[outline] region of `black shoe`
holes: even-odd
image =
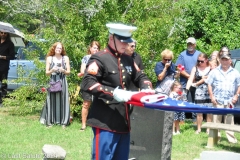
[[[86,127],[84,128],[80,128],[80,131],[85,131]]]

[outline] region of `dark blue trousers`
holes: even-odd
[[[94,135],[92,147],[92,160],[128,160],[130,144],[130,133],[117,133],[111,132],[97,128],[92,127]]]

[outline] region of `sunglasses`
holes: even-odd
[[[134,45],[129,46],[132,48],[133,48],[137,47]]]
[[[164,61],[168,61],[168,62],[172,60],[170,59],[164,59]]]
[[[204,63],[204,60],[197,60],[198,63]]]
[[[5,32],[0,32],[2,34],[7,35],[7,33]]]

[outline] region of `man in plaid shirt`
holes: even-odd
[[[205,81],[208,85],[209,94],[212,102],[215,107],[220,108],[224,108],[233,107],[229,105],[233,105],[237,102],[240,92],[240,76],[239,72],[235,69],[231,67],[232,61],[230,57],[229,50],[227,47],[223,47],[220,51],[219,53],[220,63],[221,65],[211,71],[208,77]],[[226,135],[230,143],[237,143],[237,140],[234,135],[234,132],[228,131],[226,131]],[[225,115],[224,118],[224,123],[234,125],[234,119],[233,115]],[[222,119],[222,115],[213,115],[213,122],[217,123],[221,123]],[[220,132],[218,134],[219,138],[221,137]]]

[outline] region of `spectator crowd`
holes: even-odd
[[[177,94],[180,85],[182,88],[182,92],[187,95],[187,101],[204,106],[219,108],[230,108],[234,106],[238,100],[239,95],[240,91],[240,75],[238,71],[233,68],[233,63],[231,59],[230,51],[227,47],[223,47],[218,51],[213,51],[209,58],[206,54],[196,50],[196,38],[191,37],[186,40],[187,44],[187,49],[180,53],[175,64],[172,62],[173,56],[172,57],[162,53],[162,61],[157,63],[155,68],[155,72],[158,80],[156,88],[160,88],[166,84],[166,80],[168,76],[173,74],[173,80],[168,80],[168,84],[170,81],[171,87],[171,92],[169,96],[173,98],[179,99],[182,95]],[[234,125],[234,118],[232,114],[223,115],[218,115],[206,114],[206,122],[224,123]],[[202,130],[201,129],[203,118],[203,113],[192,113],[192,118],[196,125],[197,125],[195,134],[199,134]],[[173,135],[180,134],[179,125],[179,121],[184,121],[184,114],[175,113],[174,120]],[[226,135],[229,142],[233,143],[237,143],[237,139],[235,138],[234,133],[230,131],[226,131]],[[174,67],[170,67],[168,66],[174,66],[183,65],[185,69],[184,71],[174,71]],[[162,93],[169,94],[167,91],[163,90]],[[221,137],[220,130],[218,133],[219,138]],[[209,134],[209,128],[205,131]],[[176,76],[180,72],[180,77]],[[164,53],[165,51],[161,52]]]

